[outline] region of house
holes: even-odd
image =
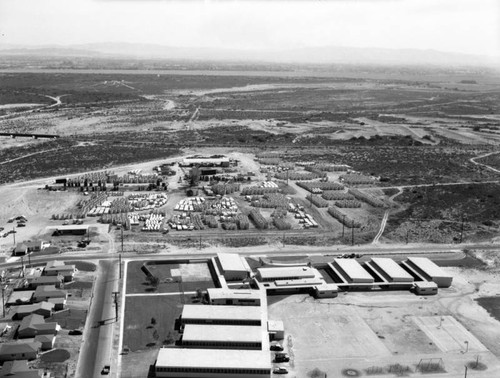
[[[25,290],[15,290],[10,294],[9,298],[6,302],[5,304],[7,307],[19,305],[30,304],[35,291],[31,290],[32,291]]]
[[[38,351],[41,345],[36,342],[13,342],[9,343],[0,343],[0,362],[18,360],[31,360],[36,359],[38,355]]]
[[[56,323],[46,323],[44,317],[40,315],[35,314],[31,314],[23,319],[20,326],[18,330],[18,334],[19,338],[25,338],[34,337],[38,335],[56,335],[60,331],[61,327]]]
[[[39,286],[37,287],[33,296],[35,302],[47,301],[48,299],[53,298],[62,298],[66,299],[67,295],[66,291],[61,290],[57,289],[54,285],[45,285],[43,286]]]
[[[44,351],[50,350],[54,348],[54,344],[55,342],[56,336],[52,335],[38,335],[34,337],[35,342],[39,342],[41,345],[41,350]]]
[[[51,316],[54,308],[54,304],[44,301],[38,303],[29,305],[23,305],[11,308],[13,313],[12,318],[14,320],[20,320],[27,316],[33,314],[37,314],[42,316],[45,318]]]
[[[18,243],[14,249],[13,254],[15,256],[20,256],[25,255],[32,252],[38,252],[44,249],[46,245],[43,241],[28,241],[26,242]]]
[[[35,369],[30,369],[28,365],[28,360],[14,360],[12,361],[6,361],[3,366],[0,372],[0,377],[21,378],[40,378],[44,377],[43,370]]]
[[[43,271],[42,275],[47,276],[56,276],[60,275],[64,277],[64,282],[68,282],[72,281],[76,270],[75,265],[65,265],[65,263],[60,261],[54,260],[55,261],[48,262],[45,267]]]
[[[53,285],[57,288],[61,288],[63,281],[64,283],[64,277],[61,275],[52,275],[50,276],[42,276],[31,278],[28,279],[29,284],[29,288],[31,288],[35,289],[39,286],[48,285]]]

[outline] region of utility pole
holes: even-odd
[[[199,248],[201,251],[202,247],[202,237],[200,233],[199,240]]]
[[[287,168],[286,175],[287,185],[288,187],[289,181],[289,171]]]
[[[464,216],[462,213],[461,225],[460,240],[460,244],[461,244],[463,240],[464,224]]]
[[[354,243],[354,225],[353,223],[351,230],[352,231],[351,234],[351,244],[353,247]]]
[[[344,238],[345,230],[345,220],[346,214],[343,214],[342,223],[342,238]]]
[[[14,225],[12,230],[13,240],[13,244],[15,247],[16,243],[16,239],[15,234],[16,234],[15,227]]]
[[[24,259],[22,255],[21,258],[22,270],[21,268],[22,277],[24,277]]]
[[[118,296],[119,292],[117,290],[116,292],[112,292],[112,293],[114,297],[115,313],[115,321],[118,321]]]
[[[30,252],[27,253],[28,257],[29,264],[27,264],[31,267]]]
[[[4,319],[5,317],[5,304],[4,293],[6,286],[2,285],[2,302],[3,314]]]
[[[467,374],[468,368],[465,364],[464,368],[465,366],[464,378],[467,378]]]
[[[411,230],[407,229],[406,236],[406,244],[408,244],[409,236],[409,231]]]

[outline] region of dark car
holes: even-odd
[[[101,375],[108,375],[110,372],[110,365],[105,365],[102,370],[101,373]]]
[[[275,356],[275,362],[279,363],[284,362],[289,362],[290,358],[289,357],[286,353],[276,353]]]
[[[18,222],[17,227],[26,227],[26,224],[24,223],[19,223]]]
[[[72,329],[74,330],[71,330],[67,333],[70,335],[82,335],[82,331],[77,329]]]
[[[275,344],[271,344],[270,349],[270,350],[275,351],[283,351],[284,349],[282,345],[278,343],[273,343]]]
[[[280,367],[273,370],[274,375],[275,374],[288,374],[288,370],[286,368]]]

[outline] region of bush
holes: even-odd
[[[328,208],[328,213],[342,223],[348,227],[353,228],[360,228],[361,224],[348,217],[347,215],[336,208],[335,207],[332,207]]]
[[[258,229],[266,229],[270,226],[269,225],[267,221],[258,210],[254,209],[252,209],[249,214],[249,217],[253,222]]]

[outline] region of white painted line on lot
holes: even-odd
[[[179,293],[181,292],[162,293],[140,293],[126,294],[126,297],[134,297],[153,296],[171,296],[175,295],[186,294],[191,295],[196,294],[196,291],[188,291],[190,292],[185,292]]]

